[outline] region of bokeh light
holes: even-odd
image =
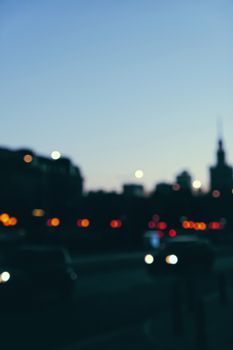
[[[155,222],[152,220],[148,222],[148,228],[151,229],[155,229],[157,225],[156,222]]]
[[[168,234],[169,234],[170,237],[176,237],[177,233],[176,230],[172,229],[170,229]]]
[[[145,263],[150,265],[151,264],[154,262],[154,258],[151,254],[147,254],[144,258]]]
[[[28,164],[32,162],[33,161],[33,157],[29,154],[25,154],[27,155],[24,155],[23,159],[25,163],[29,163]]]
[[[60,226],[61,222],[61,220],[59,218],[55,217],[51,218],[47,220],[47,225],[50,227],[56,227]]]
[[[201,181],[196,179],[196,181],[195,179],[192,183],[193,188],[197,190],[201,188],[202,184]]]
[[[10,278],[10,273],[6,271],[5,271],[1,273],[0,276],[0,282],[7,282]]]
[[[114,220],[111,220],[110,224],[111,228],[116,229],[118,229],[122,227],[122,221],[117,219],[112,219]]]
[[[174,185],[173,183],[172,189],[175,191],[179,191],[181,188],[179,184],[175,183]]]
[[[55,150],[51,153],[51,157],[53,160],[57,160],[61,158],[61,153],[59,151]]]
[[[171,264],[173,265],[177,264],[178,260],[177,256],[173,254],[172,255],[166,256],[165,260],[167,264]]]
[[[44,210],[39,208],[35,208],[34,210],[33,208],[32,215],[35,217],[43,217],[45,215],[45,211]]]
[[[12,226],[16,226],[18,222],[17,218],[16,217],[13,217],[9,218],[9,225]]]
[[[221,196],[221,192],[218,190],[214,190],[212,193],[213,198],[219,198]]]
[[[0,220],[3,224],[7,224],[9,222],[10,216],[6,213],[4,213],[0,215]]]
[[[136,178],[141,179],[139,178],[143,178],[144,174],[144,173],[141,169],[137,169],[139,170],[136,170],[134,174]]]
[[[76,222],[77,226],[80,227],[84,228],[88,228],[90,225],[91,224],[89,219],[85,218],[83,219],[78,219]]]
[[[162,221],[158,223],[158,226],[159,230],[165,230],[167,227],[167,223]]]

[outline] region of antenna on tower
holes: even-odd
[[[223,122],[221,117],[219,116],[218,115],[217,123],[218,139],[220,141],[224,140],[223,139]]]

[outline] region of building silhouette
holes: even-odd
[[[171,195],[172,191],[173,191],[172,186],[173,185],[169,183],[165,183],[164,182],[156,184],[155,191],[157,194],[164,195]]]
[[[184,171],[176,177],[176,182],[180,187],[180,189],[184,191],[191,192],[191,188],[192,184],[190,183],[192,182],[191,175],[186,171]]]
[[[24,211],[29,212],[34,208],[42,208],[51,211],[51,212],[75,207],[78,200],[83,195],[83,178],[79,168],[73,164],[69,159],[63,158],[55,160],[37,155],[29,149],[11,150],[4,148],[0,148],[0,159],[1,165],[0,180],[1,184],[0,199],[0,211],[11,210],[15,212]]]
[[[231,192],[233,187],[233,174],[232,167],[226,164],[225,153],[223,144],[223,140],[220,138],[218,142],[217,157],[217,162],[215,166],[210,167],[210,189],[212,192],[215,191],[219,191],[226,194]]]
[[[144,189],[143,185],[137,184],[124,184],[123,187],[123,194],[124,196],[133,197],[143,197],[144,195]]]

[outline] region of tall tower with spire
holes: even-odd
[[[217,163],[214,167],[210,167],[210,187],[211,191],[217,190],[221,192],[226,194],[231,192],[233,188],[233,172],[232,167],[228,166],[225,159],[225,154],[222,137],[221,134],[218,141],[217,158]]]

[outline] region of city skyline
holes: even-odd
[[[147,191],[152,191],[156,183],[173,181],[177,174],[183,170],[189,171],[194,179],[200,179],[205,189],[209,188],[209,166],[216,164],[215,154],[217,147],[217,118],[222,117],[224,128],[223,137],[227,154],[227,164],[233,164],[232,113],[233,74],[231,66],[233,55],[233,46],[231,38],[233,4],[229,1],[188,2],[180,0],[172,4],[168,1],[119,1],[110,3],[106,1],[69,1],[42,1],[34,3],[13,0],[0,2],[0,40],[2,51],[0,59],[0,72],[1,76],[0,91],[2,127],[0,131],[0,146],[14,149],[29,148],[42,155],[48,155],[54,150],[58,150],[81,168],[87,190],[95,189],[120,190],[123,183],[134,182],[143,183]],[[138,168],[144,170],[144,177],[139,180],[133,175]]]
[[[185,169],[181,169],[171,181],[167,181],[155,182],[153,188],[147,191],[143,182],[144,174],[143,169],[137,169],[134,174],[135,181],[124,182],[120,184],[120,190],[112,192],[124,193],[129,192],[138,192],[138,196],[151,195],[156,191],[163,192],[178,191],[181,189],[187,191],[191,191],[194,193],[207,193],[212,192],[213,197],[219,197],[222,191],[224,193],[233,193],[233,168],[226,160],[226,151],[224,145],[224,141],[221,134],[220,132],[217,144],[218,146],[216,153],[216,162],[210,166],[208,170],[209,176],[209,184],[208,189],[204,187],[202,182],[197,178],[193,178],[190,172]],[[79,173],[82,184],[82,189],[87,193],[94,190],[85,188],[85,177],[81,170],[82,166],[80,164],[72,163],[72,160],[67,157],[64,157],[58,150],[54,150],[48,155],[41,155],[34,150],[28,148],[12,149],[5,147],[0,147],[1,154],[3,155],[3,159],[7,159],[10,155],[15,156],[20,160],[20,163],[31,164],[36,160],[36,167],[42,169],[49,164],[53,167],[59,165],[57,169],[65,164]],[[105,191],[105,188],[98,188],[97,191]],[[13,165],[13,158],[12,158],[11,161]]]

